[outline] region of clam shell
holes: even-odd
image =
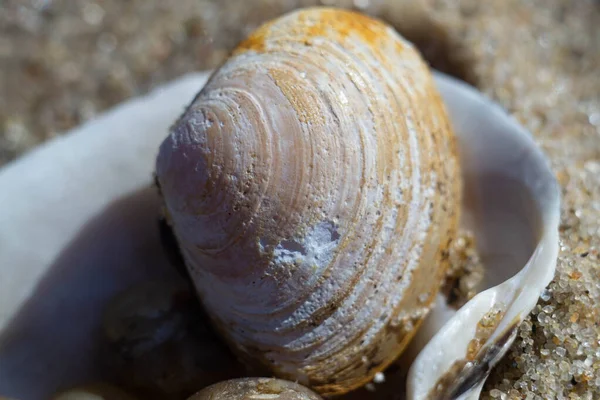
[[[171,123],[205,83],[210,73],[199,73],[182,77],[142,98],[129,101],[61,137],[48,142],[29,154],[0,170],[0,235],[3,247],[0,255],[0,395],[33,400],[45,400],[62,385],[74,385],[85,380],[101,379],[103,373],[95,366],[94,335],[102,323],[102,311],[111,297],[135,282],[176,276],[161,252],[156,224],[158,201],[156,193],[144,189],[151,183],[156,151]],[[494,131],[494,148],[478,147],[487,151],[463,166],[468,188],[470,175],[477,177],[477,169],[489,160],[523,156],[514,166],[500,163],[496,169],[522,184],[511,187],[521,193],[524,187],[532,201],[518,202],[507,208],[493,202],[475,212],[469,195],[465,196],[464,211],[480,221],[470,221],[471,226],[479,226],[477,241],[486,264],[489,290],[465,305],[463,313],[444,308],[443,298],[429,316],[407,350],[419,355],[411,372],[410,398],[425,398],[440,377],[447,376],[448,367],[465,357],[465,342],[453,335],[465,323],[466,340],[471,340],[477,319],[466,316],[486,314],[495,299],[517,299],[508,303],[517,315],[525,316],[554,272],[557,241],[558,191],[547,163],[527,133],[495,105],[467,86],[437,74],[436,81],[463,147]],[[481,184],[478,199],[490,198],[496,192],[494,181],[474,179]],[[476,398],[486,373],[467,374],[476,383],[462,398]],[[486,213],[506,216],[510,210],[512,225],[498,224],[498,218],[487,218]],[[499,291],[496,287],[516,273],[519,278]],[[423,373],[425,364],[436,360],[437,368],[428,375]],[[447,328],[434,338],[431,346],[423,346],[446,324]],[[532,241],[521,241],[520,230]],[[494,213],[494,209],[503,210],[503,214]],[[497,329],[497,338],[505,331]],[[495,251],[497,243],[503,251]],[[88,160],[103,160],[93,164]]]
[[[241,356],[268,369],[277,376],[297,381],[323,394],[340,394],[362,385],[392,362],[404,349],[428,311],[442,283],[447,263],[446,250],[457,231],[461,184],[454,136],[430,72],[415,48],[384,23],[360,14],[341,10],[314,8],[291,13],[264,25],[239,46],[229,60],[216,71],[162,143],[157,160],[157,178],[165,203],[166,215],[176,235],[200,298],[223,336]]]

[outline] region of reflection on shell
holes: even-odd
[[[299,381],[327,394],[342,393],[367,382],[402,352],[436,296],[447,264],[447,248],[456,231],[461,186],[454,141],[446,115],[428,69],[415,49],[385,24],[356,13],[326,9],[309,9],[291,13],[258,29],[213,76],[175,125],[159,150],[157,176],[165,202],[167,216],[174,229],[198,293],[221,333],[238,353],[265,366],[279,376]]]

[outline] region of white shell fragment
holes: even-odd
[[[130,101],[65,135],[47,143],[28,155],[0,170],[0,334],[0,395],[31,400],[46,400],[58,387],[100,378],[92,352],[94,332],[101,326],[102,310],[113,294],[134,282],[170,275],[165,259],[158,251],[160,245],[155,226],[157,200],[155,192],[145,191],[132,195],[150,184],[156,150],[167,129],[206,81],[209,73],[197,73],[181,78],[142,98]],[[502,305],[504,314],[494,332],[475,354],[489,354],[490,344],[506,337],[507,328],[526,316],[553,275],[557,251],[558,191],[547,163],[528,134],[495,105],[467,86],[441,75],[435,77],[460,140],[464,176],[467,186],[464,208],[471,226],[476,230],[480,251],[487,268],[485,286],[490,289],[475,297],[457,313],[443,307],[442,300],[417,335],[414,350],[443,327],[423,349],[415,361],[410,374],[408,399],[426,399],[442,377],[458,371],[457,376],[473,376],[474,387],[451,387],[466,391],[462,399],[477,399],[486,369],[459,370],[451,367],[464,360],[477,324],[492,307]],[[22,246],[33,241],[36,246]]]
[[[460,144],[461,166],[465,184],[464,209],[466,222],[475,232],[480,254],[486,268],[485,290],[473,298],[448,320],[422,350],[412,365],[408,379],[408,400],[439,399],[478,399],[483,384],[490,370],[504,354],[512,342],[518,326],[534,307],[539,297],[554,275],[558,250],[558,231],[560,203],[559,189],[548,163],[530,135],[498,106],[483,97],[472,88],[452,78],[438,74],[436,80],[449,112]],[[428,338],[451,313],[436,310],[418,334],[421,340]],[[483,337],[477,334],[486,324],[492,328]]]

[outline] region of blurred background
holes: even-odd
[[[0,6],[0,166],[47,139],[60,134],[127,98],[144,94],[156,86],[190,71],[213,68],[221,63],[236,44],[260,23],[298,7],[318,4],[358,9],[388,21],[410,40],[416,43],[433,66],[475,84],[510,110],[536,106],[536,98],[527,93],[528,103],[515,106],[514,99],[524,99],[531,82],[536,81],[546,92],[543,107],[555,106],[562,94],[576,92],[572,100],[581,106],[582,120],[591,129],[600,124],[598,105],[600,49],[600,13],[598,3],[592,0],[501,0],[481,2],[476,0],[178,0],[1,0]],[[529,128],[535,131],[544,121],[543,110],[539,119]]]

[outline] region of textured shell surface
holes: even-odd
[[[278,379],[270,378],[259,378],[246,378],[234,379],[217,383],[205,388],[188,399],[189,400],[258,400],[262,399],[279,400],[321,400],[321,397],[307,388],[296,383]]]
[[[458,224],[461,185],[455,141],[444,109],[427,66],[413,46],[382,22],[349,11],[317,8],[294,12],[262,26],[237,48],[230,59],[217,70],[169,132],[158,153],[156,172],[164,201],[166,215],[175,232],[199,296],[223,336],[242,357],[259,363],[277,375],[301,382],[324,394],[342,393],[365,383],[400,355],[431,306],[445,272],[445,252]]]

